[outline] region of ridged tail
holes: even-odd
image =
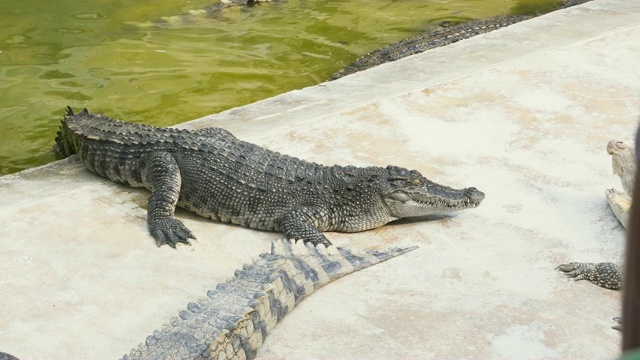
[[[76,116],[70,106],[66,106],[65,113],[55,140],[54,150],[57,154],[63,158],[65,158],[76,153],[77,151],[76,143],[73,132],[67,127],[66,120],[69,118]],[[85,108],[77,115],[84,115],[89,114],[88,110]]]
[[[233,359],[240,358],[253,359],[264,339],[281,319],[303,299],[320,287],[343,276],[416,249],[418,247],[396,247],[379,250],[352,251],[344,248],[307,245],[300,242],[293,244],[286,240],[272,241],[271,253],[263,253],[251,264],[244,265],[242,269],[235,272],[235,277],[219,285],[196,303],[189,303],[186,310],[181,311],[178,318],[173,318],[161,331],[156,331],[123,359]]]

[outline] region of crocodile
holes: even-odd
[[[449,45],[453,43],[517,23],[518,22],[532,18],[534,16],[526,16],[514,15],[512,16],[499,16],[486,19],[471,20],[456,24],[449,21],[444,21],[440,23],[430,32],[411,37],[375,50],[359,58],[330,76],[330,80],[336,80],[345,76],[377,66],[388,62],[392,62],[406,57],[424,52],[432,49]]]
[[[150,22],[142,23],[136,23],[137,26],[144,27],[152,27],[156,26],[161,27],[172,27],[177,25],[180,26],[193,23],[195,19],[204,18],[218,19],[225,17],[225,10],[232,8],[244,9],[249,8],[267,3],[280,3],[286,0],[222,0],[222,1],[211,4],[200,9],[191,10],[177,15],[161,17]]]
[[[620,177],[622,187],[624,192],[620,192],[612,188],[605,191],[607,201],[613,213],[626,230],[629,225],[629,215],[635,186],[638,154],[638,139],[636,139],[636,154],[624,142],[616,140],[610,140],[605,151],[612,156],[612,165],[613,173]],[[614,290],[619,290],[623,288],[624,271],[623,266],[612,262],[591,263],[587,262],[572,262],[565,264],[561,264],[556,269],[577,280],[588,280],[601,287]],[[619,324],[611,327],[616,330],[622,331],[622,317],[613,317]],[[629,243],[633,239],[628,239]]]
[[[258,348],[277,323],[301,301],[320,287],[343,276],[413,250],[418,247],[396,247],[358,251],[333,246],[323,247],[280,239],[272,241],[271,252],[262,254],[250,264],[235,272],[235,276],[207,292],[207,296],[187,305],[187,309],[180,312],[159,330],[153,332],[146,340],[123,357],[124,360],[163,359],[254,359]]]
[[[447,213],[479,206],[485,195],[474,187],[455,189],[432,182],[417,171],[395,166],[380,167],[326,166],[278,153],[238,139],[229,132],[220,128],[189,130],[134,124],[91,113],[86,109],[76,114],[68,106],[56,138],[56,149],[63,157],[77,153],[84,166],[90,171],[118,183],[134,187],[144,187],[152,192],[148,201],[147,222],[149,231],[158,246],[185,243],[196,236],[174,215],[176,205],[216,221],[231,223],[259,230],[282,232],[287,239],[329,246],[330,242],[322,231],[357,232],[375,228],[397,219]]]
[[[17,358],[9,354],[2,352],[0,352],[0,360],[18,360]]]
[[[557,6],[534,13],[525,8],[520,11],[524,14],[503,15],[482,19],[473,19],[460,22],[450,21],[443,21],[427,32],[379,48],[357,59],[342,69],[330,76],[330,80],[335,80],[348,75],[386,63],[398,60],[402,58],[421,53],[436,48],[445,46],[482,34],[503,28],[538,16],[553,10],[571,7],[591,0],[563,0]],[[515,13],[520,9],[514,9]]]
[[[625,228],[628,228],[629,211],[630,211],[637,168],[637,159],[633,150],[622,141],[612,140],[607,144],[607,151],[612,157],[612,165],[613,173],[620,178],[623,192],[620,192],[613,188],[607,189],[605,193],[610,207],[616,217]]]
[[[630,208],[634,187],[637,165],[637,158],[633,150],[622,141],[612,140],[607,145],[606,150],[608,154],[612,156],[612,165],[613,173],[620,177],[621,183],[624,193],[618,191],[612,188],[605,191],[608,203],[613,213],[622,225],[627,229]],[[577,280],[581,280],[586,279],[599,286],[609,289],[617,290],[622,288],[623,278],[623,270],[622,266],[611,262],[593,263],[570,262],[572,263],[562,264],[556,268]]]

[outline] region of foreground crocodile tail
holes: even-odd
[[[236,271],[233,278],[219,285],[196,303],[189,303],[186,310],[181,311],[178,318],[174,318],[160,330],[155,332],[123,359],[253,359],[266,336],[285,315],[307,296],[320,287],[343,276],[413,250],[418,247],[401,247],[355,252],[335,246],[317,247],[300,241],[295,243],[285,240],[272,241],[271,253],[263,253],[251,264],[244,265],[242,269]]]

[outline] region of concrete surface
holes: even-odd
[[[383,165],[392,164],[418,169],[433,180],[458,187],[474,186],[488,194],[483,206],[451,216],[400,222],[366,233],[329,235],[336,245],[362,247],[391,242],[419,245],[421,249],[334,282],[301,303],[268,337],[258,356],[262,359],[473,358],[614,358],[619,355],[620,334],[610,328],[613,316],[620,315],[620,293],[565,278],[553,268],[567,261],[621,261],[625,233],[606,205],[604,190],[615,184],[605,147],[610,138],[631,141],[640,113],[640,1],[598,0],[337,80],[181,125],[190,128],[222,126],[241,138],[286,153],[327,164]],[[190,246],[156,248],[145,227],[147,192],[121,187],[86,172],[72,159],[0,178],[0,349],[23,359],[112,359],[124,355],[164,323],[257,254],[267,251],[274,234],[221,224],[179,210],[177,215],[199,238]]]

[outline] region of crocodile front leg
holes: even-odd
[[[609,262],[599,263],[587,263],[571,262],[571,263],[559,265],[556,269],[561,271],[577,280],[581,280],[586,279],[599,286],[609,289],[616,290],[622,288],[622,270],[620,266]]]
[[[608,262],[600,263],[588,263],[573,262],[559,265],[556,269],[577,280],[581,280],[586,279],[597,285],[608,289],[617,290],[622,289],[622,267],[613,263]],[[612,329],[621,331],[622,318],[617,317],[612,319],[617,321],[618,325],[612,326]]]
[[[306,243],[311,243],[315,246],[322,244],[327,247],[331,245],[331,243],[317,227],[325,222],[325,213],[320,209],[313,207],[302,207],[291,210],[282,217],[281,224],[282,231],[288,240],[302,240]]]
[[[153,188],[148,203],[148,227],[158,246],[167,244],[174,248],[178,242],[189,244],[188,238],[195,238],[191,231],[180,221],[174,218],[175,208],[179,198],[181,185],[181,179],[180,170],[174,157],[167,152],[149,154],[148,163],[148,179]]]

